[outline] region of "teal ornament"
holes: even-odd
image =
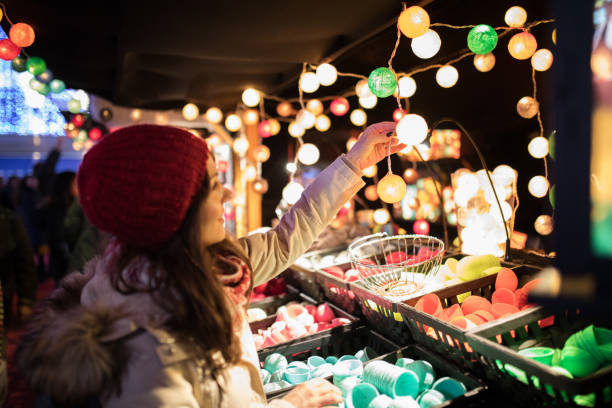
[[[57,79],[53,79],[50,84],[51,92],[56,93],[60,93],[65,90],[66,87],[64,82],[61,80]]]
[[[555,143],[556,131],[557,130],[553,131],[549,137],[549,154],[552,159],[555,160]]]
[[[53,79],[53,73],[48,69],[47,68],[44,72],[36,76],[36,79],[41,82],[47,84],[49,84]]]
[[[11,65],[13,70],[19,73],[24,72],[26,69],[26,58],[22,56],[18,56],[12,60]]]
[[[496,31],[490,26],[483,23],[472,28],[469,33],[467,39],[468,48],[476,54],[486,54],[492,51],[497,46],[498,38]]]
[[[397,87],[397,82],[396,78],[395,73],[388,68],[384,67],[380,67],[371,72],[368,79],[368,86],[374,95],[378,97],[383,98],[390,96],[396,91]]]
[[[555,208],[555,185],[552,185],[549,191],[549,200],[551,205],[554,210]]]
[[[30,57],[27,59],[26,66],[27,70],[33,75],[35,76],[41,74],[47,69],[45,61],[42,58],[38,57]]]
[[[75,99],[70,99],[72,100],[68,101],[67,105],[69,112],[74,113],[79,113],[81,109],[81,104],[79,100]]]
[[[47,96],[51,91],[50,87],[48,84],[44,83],[40,84],[42,85],[40,89],[37,90],[37,92],[45,96]]]

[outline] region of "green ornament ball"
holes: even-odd
[[[496,31],[490,26],[483,23],[472,28],[469,33],[467,39],[468,48],[476,54],[486,54],[492,51],[497,46],[498,38]]]
[[[61,80],[57,79],[53,79],[50,84],[50,86],[51,92],[56,93],[60,93],[65,90],[66,87],[64,82]]]
[[[42,90],[44,84],[36,79],[37,78],[31,78],[29,82],[29,85],[31,89],[35,91],[39,91]]]
[[[79,131],[75,140],[81,142],[85,142],[88,138],[88,132],[85,130],[83,129],[79,130]]]
[[[37,92],[45,96],[47,96],[51,91],[50,87],[48,84],[42,83],[42,87],[41,88],[37,90]]]
[[[22,56],[18,56],[12,60],[11,65],[13,70],[20,73],[25,71],[26,69],[26,58]]]
[[[75,114],[80,112],[81,108],[81,104],[79,100],[75,99],[70,99],[72,100],[68,101],[67,105],[69,112],[70,112]]]
[[[380,67],[371,72],[368,79],[368,86],[374,95],[378,97],[383,98],[387,97],[393,94],[397,87],[397,81],[394,72],[389,69],[385,67]]]
[[[27,70],[33,75],[35,76],[43,73],[46,69],[46,64],[44,60],[42,58],[38,57],[30,57],[27,59],[26,66]]]
[[[553,209],[555,209],[555,185],[552,185],[549,191],[549,200]]]
[[[549,137],[549,154],[552,159],[555,160],[555,141],[556,131],[553,131]]]

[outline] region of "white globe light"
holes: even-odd
[[[233,145],[233,150],[240,156],[244,156],[249,148],[249,144],[248,140],[244,137],[239,137],[234,140]]]
[[[518,6],[513,6],[506,11],[504,19],[507,25],[511,27],[519,27],[523,26],[526,21],[527,17],[527,13],[522,7]]]
[[[319,149],[313,144],[309,143],[305,143],[299,148],[297,155],[299,161],[305,165],[310,165],[315,164],[319,160],[320,154]]]
[[[549,152],[549,146],[548,139],[544,137],[538,136],[531,140],[528,146],[528,150],[531,156],[535,158],[543,158],[547,156]]]
[[[302,74],[299,81],[299,85],[302,90],[307,93],[312,93],[316,91],[319,87],[319,81],[315,73],[311,72],[307,72]]]
[[[427,59],[432,57],[437,54],[440,49],[441,45],[441,39],[439,35],[433,30],[429,29],[426,33],[418,37],[412,39],[411,43],[411,47],[413,51],[416,56],[423,59]]]
[[[511,218],[512,214],[512,208],[509,203],[505,201],[501,201],[501,205],[503,216],[505,221],[507,221]],[[499,211],[498,207],[491,204],[490,211],[495,217]],[[497,212],[494,215],[493,212]]]
[[[494,54],[490,53],[485,54],[477,54],[474,56],[473,63],[477,70],[481,72],[487,72],[491,70],[495,65],[496,60]]]
[[[207,121],[217,124],[220,123],[223,117],[223,113],[222,112],[219,108],[215,107],[212,107],[207,110],[205,114]]]
[[[318,66],[316,70],[316,76],[320,84],[326,86],[332,85],[336,81],[337,77],[337,72],[336,68],[332,65],[328,63],[325,63]]]
[[[377,98],[374,94],[370,94],[370,95],[363,97],[359,97],[359,103],[363,108],[370,109],[377,105]]]
[[[461,189],[468,197],[474,196],[478,191],[480,187],[478,179],[476,175],[472,173],[463,173],[458,177],[456,183],[457,185],[457,189]]]
[[[306,109],[302,109],[297,113],[296,118],[296,123],[301,127],[305,129],[309,129],[313,127],[316,119],[314,114],[308,110]]]
[[[424,118],[416,114],[407,114],[399,121],[396,127],[396,133],[400,142],[409,146],[417,145],[426,139],[428,131],[428,126]]]
[[[536,197],[540,198],[544,197],[547,193],[549,188],[549,183],[547,179],[543,176],[535,176],[528,182],[528,189],[531,194]]]
[[[385,209],[381,208],[374,211],[373,216],[374,221],[378,224],[381,225],[385,224],[390,220],[390,216],[389,212]]]
[[[288,162],[286,166],[286,170],[290,173],[294,173],[297,171],[297,167],[296,163],[292,162]]]
[[[416,91],[417,85],[416,87],[416,82],[412,77],[408,76],[403,76],[398,80],[399,96],[402,97],[409,97],[413,96]]]
[[[515,181],[516,175],[514,170],[510,166],[502,164],[496,167],[493,172],[493,179],[494,183],[497,183],[506,186],[511,185]]]
[[[196,105],[192,103],[185,104],[182,110],[182,114],[185,119],[190,121],[194,120],[198,117],[199,113],[199,109]]]
[[[537,217],[534,223],[534,227],[536,231],[541,235],[548,235],[552,233],[554,228],[552,216],[551,218],[549,215],[541,215]]]
[[[282,192],[282,196],[288,204],[292,205],[296,203],[299,199],[301,195],[305,188],[297,182],[292,181],[287,184],[284,188]]]
[[[553,55],[551,51],[547,49],[540,49],[535,52],[531,58],[531,63],[534,69],[538,71],[545,71],[549,69],[552,65],[553,61]]]
[[[449,88],[453,86],[457,83],[459,75],[457,69],[450,65],[446,65],[440,68],[439,68],[436,74],[436,80],[439,85],[444,88]]]
[[[225,122],[225,127],[230,131],[238,131],[242,126],[242,121],[238,115],[234,114],[231,114],[226,117]]]
[[[321,101],[317,99],[312,99],[308,101],[306,105],[306,109],[307,109],[315,115],[319,115],[319,114],[323,113],[324,107]]]
[[[288,130],[289,134],[293,137],[297,138],[302,136],[305,132],[305,129],[299,125],[294,121],[292,121],[289,125]]]
[[[350,117],[350,121],[356,126],[361,126],[365,124],[367,120],[367,116],[365,112],[361,109],[356,109],[351,112]]]
[[[355,88],[356,94],[358,98],[363,98],[368,97],[371,95],[373,95],[368,85],[368,80],[366,79],[362,79],[356,84]]]
[[[330,127],[331,123],[329,117],[323,114],[322,114],[318,116],[317,115],[315,122],[315,127],[318,131],[323,132],[327,131]]]
[[[254,107],[258,105],[260,102],[261,97],[259,92],[255,89],[251,88],[248,88],[242,92],[242,100],[244,104],[250,107]]]
[[[257,177],[257,169],[252,165],[248,165],[245,170],[245,177],[247,181],[254,181]]]
[[[372,166],[366,168],[362,170],[363,175],[367,177],[372,178],[377,175],[377,167],[376,165],[372,165]]]

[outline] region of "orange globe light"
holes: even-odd
[[[278,104],[277,107],[277,113],[282,117],[286,117],[292,114],[293,112],[293,108],[291,104],[288,102],[284,101]]]
[[[430,228],[430,227],[429,223],[425,220],[416,220],[413,225],[413,230],[415,234],[424,235],[425,235],[429,234]]]
[[[243,120],[246,125],[252,125],[257,124],[257,123],[259,119],[259,114],[257,110],[251,109],[249,109],[244,112],[243,116]]]
[[[398,19],[398,25],[401,32],[409,38],[415,38],[424,34],[428,31],[430,24],[430,18],[427,12],[422,8],[418,6],[412,6],[402,11]]]
[[[308,101],[306,105],[306,109],[313,113],[316,116],[322,114],[324,109],[323,105],[321,101],[317,99],[312,99]]]
[[[270,158],[270,154],[271,154],[270,150],[267,146],[263,145],[259,145],[255,148],[254,153],[254,155],[256,160],[261,163],[265,162]]]
[[[419,174],[418,174],[417,170],[416,170],[412,168],[408,168],[404,171],[403,176],[404,179],[407,184],[413,184],[417,182],[419,178]]]
[[[272,118],[268,120],[270,126],[271,134],[272,136],[276,135],[280,132],[281,128],[280,124],[278,120]]]
[[[13,24],[9,32],[9,37],[12,42],[16,45],[20,47],[27,47],[34,43],[35,38],[35,34],[33,29],[30,25],[23,23],[17,23]]]
[[[403,198],[406,193],[406,184],[400,176],[389,173],[379,181],[377,185],[377,192],[381,200],[387,203],[394,203],[399,202]]]
[[[371,185],[367,187],[366,188],[364,192],[365,198],[369,200],[370,201],[376,201],[378,198],[377,188],[375,185]]]
[[[537,48],[537,41],[533,35],[525,31],[514,35],[510,40],[508,44],[508,49],[511,56],[515,58],[520,60],[524,60],[530,58],[535,52]]]

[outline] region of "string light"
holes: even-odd
[[[361,97],[358,99],[359,103],[363,108],[368,109],[374,108],[376,106],[378,99],[376,95],[372,94],[368,95],[370,96]]]
[[[508,49],[511,56],[515,58],[520,60],[524,60],[530,58],[535,52],[537,48],[537,42],[534,36],[527,31],[515,34],[510,40],[508,44]]]
[[[376,165],[372,165],[362,170],[362,172],[365,177],[372,178],[376,176],[377,172],[377,167]]]
[[[342,97],[333,100],[330,105],[330,111],[336,116],[342,116],[346,114],[348,112],[349,108],[349,103],[347,99]]]
[[[245,177],[247,181],[254,181],[257,177],[257,169],[252,165],[248,165],[245,170]]]
[[[411,44],[412,50],[416,56],[423,59],[427,59],[432,57],[436,55],[440,49],[441,45],[441,39],[439,35],[433,30],[429,29],[426,33],[418,37],[412,39]]]
[[[357,138],[353,137],[351,137],[347,140],[346,144],[346,147],[347,151],[350,151],[357,141]]]
[[[207,110],[205,114],[207,120],[211,123],[217,124],[221,122],[223,118],[223,114],[221,110],[216,107],[212,107],[208,109]]]
[[[290,205],[294,204],[298,201],[301,196],[302,192],[304,191],[304,187],[300,184],[294,181],[289,182],[284,188],[282,192],[282,196],[285,201]]]
[[[257,129],[258,129],[258,133],[262,138],[266,138],[272,136],[272,126],[270,122],[270,120],[264,120],[259,123]]]
[[[327,131],[330,128],[331,122],[328,116],[321,114],[316,117],[315,122],[315,127],[318,131],[323,132]]]
[[[259,115],[257,111],[253,109],[249,109],[245,111],[244,111],[243,115],[244,123],[247,125],[256,125],[259,119]]]
[[[370,201],[374,201],[378,200],[377,186],[373,185],[368,185],[364,191],[364,197]]]
[[[305,132],[305,129],[300,126],[294,121],[291,121],[288,128],[288,133],[293,137],[297,138],[303,136]]]
[[[415,234],[422,235],[428,235],[430,230],[430,226],[428,222],[426,220],[420,219],[422,220],[416,220],[413,224],[413,230]]]
[[[306,107],[306,108],[316,116],[322,114],[324,110],[324,107],[321,101],[317,99],[312,99],[307,102]]]
[[[552,218],[548,215],[541,215],[536,218],[534,223],[534,227],[537,233],[544,236],[549,235],[553,232],[553,222]]]
[[[250,107],[254,107],[258,105],[260,103],[261,95],[260,97],[260,92],[253,88],[248,88],[242,92],[242,100],[245,105]]]
[[[508,9],[505,14],[504,20],[509,27],[522,27],[527,19],[527,13],[522,7],[518,6],[513,6]]]
[[[404,181],[408,184],[412,184],[416,183],[419,177],[418,171],[412,168],[406,168],[403,174]]]
[[[542,198],[547,194],[549,187],[549,183],[547,179],[543,176],[535,176],[528,182],[528,191],[534,196],[538,198]]]
[[[373,94],[380,98],[384,98],[392,95],[395,90],[397,86],[397,82],[396,77],[393,71],[388,68],[384,67],[379,67],[372,71],[369,76],[368,81],[368,86]]]
[[[539,109],[539,103],[533,98],[529,96],[525,96],[518,101],[516,109],[518,114],[522,117],[528,119],[534,117],[538,113]]]
[[[368,81],[367,79],[363,79],[359,81],[358,81],[355,87],[355,91],[358,98],[364,98],[373,95],[371,91],[368,86]]]
[[[327,86],[332,85],[336,81],[337,77],[337,72],[336,68],[332,65],[328,63],[323,63],[317,67],[316,71],[316,75],[318,82],[322,85]]]
[[[292,114],[293,113],[293,109],[292,105],[288,102],[287,101],[283,101],[277,105],[277,113],[282,117],[286,117]]]
[[[393,113],[393,119],[395,122],[399,122],[401,119],[405,114],[405,113],[402,109],[398,108],[396,108]]]
[[[319,159],[320,155],[319,149],[313,144],[309,143],[304,143],[299,149],[297,155],[298,160],[305,165],[312,165],[316,163]]]
[[[399,202],[403,198],[406,193],[407,186],[403,179],[399,176],[391,173],[387,173],[377,184],[377,191],[378,195],[383,202],[390,203],[394,203]]]
[[[356,109],[351,112],[350,117],[350,122],[356,126],[361,126],[365,124],[367,120],[367,116],[365,112],[361,109]]]
[[[399,121],[396,127],[396,133],[400,142],[409,146],[417,145],[426,139],[428,130],[428,126],[424,118],[417,114],[407,114]]]
[[[279,121],[273,118],[272,119],[268,119],[272,136],[276,135],[280,132],[281,128],[280,123]]]
[[[528,146],[528,151],[532,157],[540,159],[546,157],[549,151],[549,146],[548,139],[543,137],[539,136],[531,140]]]
[[[381,208],[376,210],[375,210],[373,214],[373,218],[374,222],[380,225],[383,225],[390,221],[390,214],[387,209]]]
[[[225,120],[225,126],[229,131],[234,132],[239,130],[242,126],[242,122],[241,118],[237,115],[233,113],[228,115],[227,116]]]
[[[415,93],[417,88],[416,81],[412,77],[408,76],[404,76],[399,79],[398,84],[399,96],[403,98],[407,98],[412,97]]]
[[[473,61],[474,65],[478,71],[483,72],[487,72],[491,70],[495,65],[495,56],[491,52],[486,54],[476,54]]]
[[[553,55],[551,51],[547,49],[540,49],[535,52],[531,58],[531,64],[536,71],[545,71],[549,69],[552,65],[553,61]]]
[[[498,41],[497,32],[490,26],[483,23],[472,28],[468,34],[467,43],[469,49],[476,54],[486,54],[491,52],[496,46]]]
[[[411,6],[404,10],[403,10],[398,19],[398,27],[403,34],[409,38],[416,38],[426,33],[430,25],[430,18],[427,12],[422,8],[418,6]]]
[[[312,93],[316,91],[319,87],[319,82],[315,73],[311,72],[304,72],[300,77],[299,86],[304,92],[308,93]]]
[[[292,162],[288,162],[286,166],[286,170],[290,173],[292,174],[296,172],[297,171],[297,167],[296,163]]]
[[[441,87],[445,88],[449,88],[453,86],[457,83],[459,75],[457,69],[450,65],[446,65],[439,68],[436,74],[436,81]]]
[[[257,179],[253,182],[252,187],[254,191],[260,194],[264,194],[268,191],[269,187],[269,185],[266,179],[260,178],[258,179]]]
[[[191,103],[187,103],[183,108],[182,110],[182,114],[185,119],[189,121],[193,121],[194,120],[198,117],[199,113],[199,109],[198,108],[195,104]]]
[[[249,143],[247,139],[244,137],[237,137],[233,142],[233,149],[239,156],[243,157],[246,153],[247,152],[249,147]]]
[[[265,162],[269,159],[271,154],[270,149],[266,146],[262,144],[256,147],[254,151],[254,156],[257,161],[261,163]]]
[[[314,114],[308,110],[306,109],[302,109],[297,113],[296,118],[296,123],[301,127],[305,129],[309,129],[313,127],[315,123],[316,118]]]

